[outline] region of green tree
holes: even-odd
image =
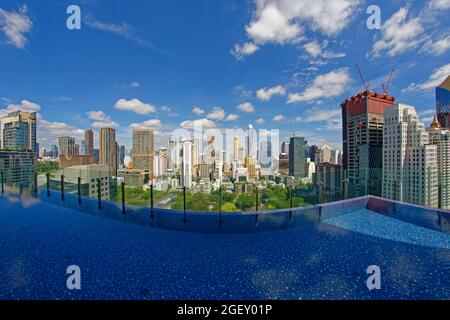
[[[235,205],[235,204],[227,202],[228,203],[223,204],[221,210],[222,208],[222,212],[237,212],[238,210]]]
[[[243,211],[245,211],[255,206],[256,204],[256,200],[254,196],[250,194],[244,193],[242,193],[237,199],[235,204],[237,205],[235,206]]]

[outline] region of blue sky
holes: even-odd
[[[245,128],[250,122],[258,128],[279,129],[283,141],[295,131],[315,144],[341,145],[340,102],[363,88],[354,66],[357,62],[374,90],[381,91],[380,84],[385,81],[391,69],[396,69],[390,92],[398,101],[416,106],[423,121],[429,121],[435,107],[434,86],[450,74],[450,0],[416,1],[381,1],[341,0],[332,1],[277,0],[118,1],[55,1],[48,0],[18,1],[0,0],[0,115],[18,108],[37,111],[39,115],[38,140],[46,147],[54,143],[59,135],[71,135],[81,138],[83,129],[116,126],[119,143],[130,147],[132,127],[153,127],[158,134],[157,143],[162,144],[173,129],[187,126],[200,119],[207,127],[226,128]],[[66,8],[72,3],[81,7],[82,30],[68,30],[66,26]],[[381,8],[382,29],[370,31],[366,25],[368,6],[375,4]]]

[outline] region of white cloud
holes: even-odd
[[[253,93],[252,91],[247,89],[243,86],[242,85],[238,85],[233,88],[233,92],[239,96],[239,97],[244,98],[251,98]]]
[[[421,116],[426,116],[435,115],[436,113],[436,109],[432,108],[434,109],[428,109],[421,112],[420,113]]]
[[[450,35],[448,35],[438,40],[429,40],[425,45],[423,48],[423,51],[428,52],[435,55],[440,55],[444,53],[448,50],[450,49]]]
[[[194,107],[192,110],[192,113],[195,113],[196,115],[200,115],[205,113],[205,109],[204,111],[203,109],[198,107]]]
[[[283,115],[279,114],[279,115],[274,116],[273,121],[280,122],[285,120],[285,117]]]
[[[230,114],[224,119],[227,121],[235,121],[237,120],[239,116],[236,114]]]
[[[84,130],[75,127],[67,124],[63,122],[53,122],[45,120],[38,116],[37,124],[38,128],[37,132],[38,136],[38,140],[42,145],[46,145],[57,144],[58,137],[65,136],[72,136],[76,138],[81,141],[84,137]]]
[[[299,116],[294,119],[295,124],[296,123],[302,123],[323,122],[331,122],[335,123],[341,121],[342,111],[339,109],[329,109],[319,108],[315,107],[317,108],[311,108],[309,112],[304,116]]]
[[[266,121],[266,120],[262,118],[258,118],[256,121],[256,123],[260,125],[265,123]]]
[[[324,41],[323,43],[319,43],[316,39],[312,41],[307,43],[303,46],[305,50],[309,56],[315,59],[320,58],[328,59],[341,58],[346,56],[346,54],[344,53],[334,52],[327,50],[326,49],[328,45],[328,41]]]
[[[237,108],[238,109],[246,113],[251,113],[255,111],[255,107],[249,102],[245,102],[238,105]]]
[[[125,100],[127,99],[121,99],[116,102],[115,107],[116,108],[123,111],[129,111],[134,112],[141,115],[145,115],[147,114],[156,112],[156,109],[154,105],[146,103],[144,103],[137,99]]]
[[[248,37],[255,46],[259,46],[269,43],[281,44],[290,43],[296,43],[301,40],[304,26],[309,26],[313,31],[318,31],[327,36],[334,36],[341,32],[351,20],[361,0],[334,0],[332,3],[327,0],[255,0],[256,9],[252,16],[252,19],[245,29]]]
[[[178,115],[178,113],[172,111],[172,109],[168,106],[164,106],[160,108],[162,109],[161,110],[170,114],[168,115],[171,117],[177,117]]]
[[[406,89],[402,90],[402,92],[410,92],[418,90],[424,90],[422,91],[433,89],[441,84],[450,74],[450,63],[439,68],[434,70],[434,71],[429,77],[427,81],[422,83],[417,84],[415,83],[410,84]]]
[[[424,28],[420,17],[410,18],[408,20],[409,8],[407,7],[402,7],[385,22],[382,28],[382,37],[374,43],[373,48],[370,55],[377,57],[378,56],[385,52],[392,57],[396,55],[418,47],[424,40],[423,36]]]
[[[429,7],[436,10],[443,10],[450,9],[450,0],[431,0],[429,4]]]
[[[156,51],[165,55],[169,55],[166,51],[159,48],[154,45],[148,41],[138,36],[136,32],[133,27],[126,23],[122,23],[118,24],[101,22],[95,19],[89,14],[85,14],[82,21],[90,28],[112,33],[124,38],[130,40],[139,45],[150,48]]]
[[[302,31],[302,28],[292,20],[293,17],[278,6],[276,2],[269,1],[269,3],[265,3],[261,6],[262,1],[258,1],[257,18],[250,23],[246,28],[246,31],[249,37],[257,43],[263,44],[268,42],[281,43],[281,44],[296,40]]]
[[[19,104],[10,104],[4,109],[0,109],[0,116],[3,116],[11,112],[17,111],[32,112],[36,112],[40,110],[41,108],[39,104],[31,102],[27,100],[21,100]]]
[[[273,95],[279,95],[283,96],[286,94],[286,90],[285,89],[282,85],[279,85],[274,87],[268,88],[262,88],[258,90],[257,91],[256,96],[257,94],[257,98],[263,101],[267,101],[271,99]]]
[[[117,128],[119,125],[110,118],[107,114],[102,111],[90,111],[86,113],[88,114],[89,119],[93,120],[92,127],[95,128]]]
[[[154,128],[159,128],[163,125],[161,125],[161,121],[158,119],[150,119],[141,123],[132,123],[129,127],[133,129],[137,129]]]
[[[7,39],[7,42],[19,48],[25,48],[27,41],[25,34],[30,32],[33,24],[27,15],[27,5],[22,5],[18,11],[7,11],[0,8],[0,30],[3,32]]]
[[[138,82],[131,82],[129,86],[133,88],[138,88],[142,85]]]
[[[235,44],[234,48],[231,51],[232,55],[236,57],[235,58],[239,60],[243,60],[245,56],[251,55],[255,53],[255,52],[259,50],[258,46],[251,42],[247,42],[243,44]]]
[[[180,127],[187,129],[193,129],[194,127],[213,128],[215,127],[215,122],[207,119],[199,119],[197,120],[187,120],[180,123]]]
[[[341,95],[345,92],[347,85],[350,81],[350,77],[347,68],[340,68],[342,69],[337,69],[325,74],[317,76],[309,87],[307,87],[303,93],[292,93],[288,95],[288,99],[287,103],[295,103],[307,101],[312,101],[317,99],[326,98],[336,97]]]
[[[220,107],[214,107],[212,111],[207,115],[207,118],[211,120],[223,120],[225,117],[225,110]]]

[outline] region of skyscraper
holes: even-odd
[[[305,148],[307,143],[304,137],[291,137],[289,145],[289,175],[292,176],[301,178],[306,177],[306,173],[305,166],[306,168]]]
[[[192,187],[192,140],[186,139],[185,140],[181,140],[181,157],[182,161],[181,180],[181,185],[184,187],[188,188]]]
[[[153,167],[154,145],[154,135],[152,129],[134,129],[132,135],[132,156],[134,167],[135,169],[144,170],[149,172],[150,176],[153,174]]]
[[[350,185],[350,196],[361,196],[369,194],[377,196],[381,196],[382,167],[383,125],[383,116],[385,108],[391,105],[395,102],[395,98],[370,91],[365,91],[346,100],[341,104],[342,112],[343,136],[343,168]]]
[[[436,107],[438,120],[442,128],[450,129],[450,76],[448,76],[444,82],[436,88]]]
[[[124,166],[124,161],[126,153],[125,146],[120,146],[119,151],[119,164],[122,166]]]
[[[261,165],[261,168],[271,168],[272,166],[272,141],[270,140],[268,141],[264,141],[260,143],[260,146],[258,154],[259,161]]]
[[[87,155],[93,155],[94,143],[94,134],[93,130],[89,130],[91,129],[85,131],[85,136],[84,141],[86,150],[85,150]]]
[[[431,125],[427,130],[429,134],[430,144],[433,144],[437,146],[437,156],[438,178],[438,198],[439,208],[444,209],[450,209],[450,130],[442,128],[438,120],[437,116],[435,116]]]
[[[73,137],[63,136],[65,137],[60,137],[58,138],[59,144],[59,156],[64,155],[68,156],[77,155],[79,154],[79,147],[75,142],[75,138]]]
[[[100,164],[107,164],[110,169],[110,176],[117,176],[117,171],[118,167],[117,162],[117,146],[115,134],[115,128],[101,128],[100,135],[100,145],[99,158]]]
[[[239,139],[236,135],[233,139],[233,160],[235,161],[239,161]]]
[[[438,190],[437,145],[429,145],[429,136],[423,123],[419,121],[419,117],[414,107],[403,104],[395,104],[386,108],[384,112],[383,147],[383,169],[382,196],[386,198],[414,204],[423,205],[434,207],[438,207]]]
[[[180,151],[179,142],[177,138],[178,137],[172,136],[169,138],[168,155],[168,167],[169,171],[175,174],[176,170],[179,169],[180,163]]]
[[[20,187],[33,187],[35,183],[34,175],[36,171],[36,162],[38,149],[36,141],[36,113],[32,113],[17,111],[9,114],[0,119],[0,170],[3,176],[3,182],[9,184],[20,185]]]
[[[256,148],[257,146],[255,145],[256,135],[255,131],[252,124],[249,124],[248,127],[247,135],[246,140],[246,156],[252,156],[255,160],[256,158]]]
[[[30,150],[34,153],[38,152],[36,141],[36,113],[32,113],[21,111],[12,112],[0,119],[0,149],[19,150]]]
[[[289,155],[289,143],[287,142],[282,142],[281,147],[281,151],[280,153],[284,154]]]

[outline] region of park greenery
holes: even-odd
[[[50,173],[50,176],[56,176],[56,174],[59,169],[59,163],[54,161],[41,161],[43,162],[38,162],[37,165],[38,175]]]
[[[153,191],[154,202],[154,208],[163,208],[183,211],[185,205],[187,210],[191,211],[210,212],[230,212],[251,211],[256,210],[256,188],[254,187],[251,191],[238,194],[233,192],[215,190],[210,192],[209,194],[200,192],[192,193],[188,189],[184,205],[183,190]],[[278,186],[268,186],[258,191],[258,210],[273,210],[289,208],[291,204],[289,189]],[[126,203],[131,205],[142,206],[150,206],[150,190],[145,190],[135,187],[126,187],[125,192]],[[293,191],[292,196],[292,207],[300,207],[312,205],[303,198],[298,196]],[[121,187],[119,187],[117,194],[117,201],[121,201]]]

